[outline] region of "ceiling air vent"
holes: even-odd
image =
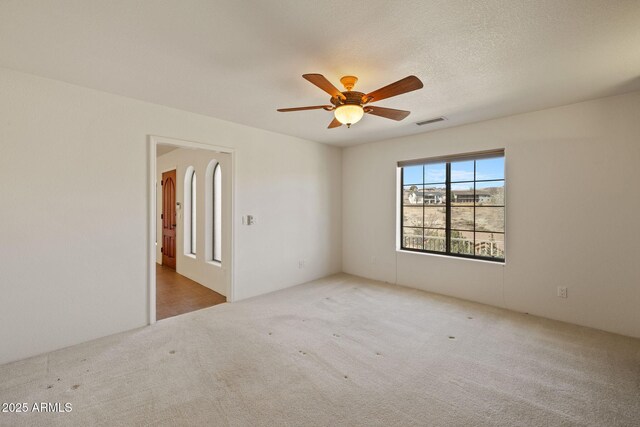
[[[418,122],[416,124],[419,126],[440,122],[446,120],[446,118],[444,117],[437,117],[439,118],[435,118]]]

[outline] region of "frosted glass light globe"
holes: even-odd
[[[337,107],[334,112],[335,118],[340,122],[349,126],[361,120],[364,114],[363,108],[359,105],[346,104],[348,105],[342,105]]]

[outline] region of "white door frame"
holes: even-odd
[[[148,316],[149,324],[154,324],[156,320],[156,243],[155,239],[157,223],[156,213],[157,193],[156,185],[157,175],[157,144],[165,144],[185,148],[206,150],[229,154],[231,158],[231,222],[231,260],[229,264],[230,272],[230,278],[227,290],[227,301],[234,302],[235,288],[235,239],[235,211],[236,157],[233,148],[165,137],[149,135],[149,153],[148,212],[149,226],[147,240],[148,238]]]

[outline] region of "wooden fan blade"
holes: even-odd
[[[416,90],[423,87],[423,83],[415,76],[409,76],[405,78],[367,94],[363,98],[367,102],[374,102]]]
[[[366,107],[366,112],[378,116],[398,121],[400,121],[407,117],[410,113],[410,111],[401,110],[372,106]]]
[[[276,111],[283,112],[302,111],[306,110],[325,109],[331,109],[334,107],[330,105],[319,105],[317,106],[298,107],[292,108],[285,108],[279,109]]]
[[[330,82],[321,74],[304,74],[302,77],[326,92],[332,96],[332,97],[336,97],[341,99],[345,98],[343,94]]]
[[[328,127],[329,129],[334,128],[340,127],[343,124],[335,118],[331,122]]]

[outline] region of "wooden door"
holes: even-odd
[[[162,212],[161,216],[162,224],[162,264],[175,270],[176,266],[176,227],[177,223],[176,218],[176,169],[162,174]]]

